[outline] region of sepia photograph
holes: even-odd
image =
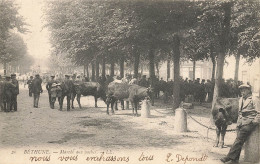
[[[82,0],[0,0],[0,164],[161,164],[260,164],[260,0]]]

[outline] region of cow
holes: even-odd
[[[239,104],[239,98],[218,98],[215,105],[212,109],[212,115],[214,122],[216,126],[216,135],[217,133],[216,140],[214,146],[214,147],[218,147],[220,143],[220,147],[223,148],[224,146],[224,139],[228,125],[231,125],[232,123],[236,123],[238,118]],[[221,133],[221,137],[220,139],[220,135]]]
[[[137,116],[137,110],[139,101],[146,98],[151,96],[149,88],[144,87],[134,84],[116,83],[111,83],[108,85],[107,92],[107,101],[106,99],[107,107],[107,114],[109,114],[109,106],[111,103],[111,108],[112,114],[114,114],[114,110],[113,109],[114,103],[118,100],[123,101],[121,100],[128,99],[128,102],[129,100],[132,106],[134,116]]]
[[[85,96],[89,96],[90,95],[94,96],[95,100],[95,107],[99,107],[97,106],[97,102],[98,98],[100,98],[104,101],[106,100],[106,96],[105,89],[97,82],[83,82],[79,83],[74,83],[73,86],[74,84],[72,95],[72,109],[74,109],[74,101],[75,97],[76,97],[80,110],[82,107],[80,101],[81,95]]]

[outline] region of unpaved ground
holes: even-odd
[[[186,163],[220,163],[219,159],[229,152],[229,146],[233,143],[235,136],[234,132],[227,133],[225,142],[228,147],[222,149],[213,147],[213,141],[215,137],[215,132],[210,130],[207,137],[207,129],[192,120],[188,116],[188,128],[189,132],[180,134],[174,133],[174,112],[169,108],[170,104],[166,105],[157,100],[154,107],[151,107],[151,118],[142,118],[139,111],[139,117],[132,117],[132,110],[121,110],[115,111],[116,115],[106,115],[106,105],[99,99],[98,104],[99,108],[94,108],[94,97],[84,97],[81,102],[84,109],[80,109],[75,104],[75,109],[69,112],[65,111],[66,107],[65,102],[63,111],[58,111],[56,102],[56,109],[50,109],[48,105],[48,100],[46,91],[40,96],[40,108],[32,108],[32,97],[28,97],[28,90],[21,87],[22,88],[18,97],[18,112],[10,113],[0,112],[0,164],[15,163],[12,159],[19,163],[33,163],[28,159],[35,154],[26,155],[25,150],[46,149],[50,150],[52,156],[59,155],[61,150],[84,150],[85,154],[78,157],[78,161],[74,163],[86,163],[85,159],[89,155],[93,155],[100,156],[100,152],[105,151],[106,155],[111,154],[117,155],[130,156],[128,163],[138,163],[141,155],[153,156],[153,160],[146,163],[185,163],[185,161],[178,161],[177,153],[186,158],[186,156],[199,158],[203,155],[207,156],[207,160],[198,162],[190,161],[186,161]],[[195,109],[187,110],[188,113],[204,125],[210,125],[210,109],[202,106],[195,106]],[[58,163],[57,159],[53,159],[48,163]],[[71,154],[67,153],[66,155],[75,155],[75,151]],[[240,158],[243,162],[243,151]],[[172,156],[167,158],[170,152]],[[93,161],[89,162],[87,163],[95,163]],[[229,129],[235,127],[233,125]],[[73,161],[68,162],[73,163]]]

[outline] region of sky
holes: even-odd
[[[26,42],[28,50],[29,55],[33,56],[35,60],[35,64],[34,67],[36,67],[40,66],[41,70],[44,71],[47,69],[48,56],[49,56],[51,47],[49,41],[48,29],[42,27],[44,26],[43,13],[42,9],[43,7],[43,1],[45,0],[16,0],[17,3],[20,8],[19,12],[24,18],[26,23],[30,25],[30,26],[26,27],[28,28],[30,32],[23,35],[24,41]]]

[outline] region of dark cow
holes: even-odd
[[[150,97],[150,92],[148,88],[144,87],[134,84],[116,83],[111,83],[108,85],[107,94],[107,101],[106,99],[107,107],[107,114],[109,114],[109,106],[111,103],[111,110],[113,114],[114,112],[113,107],[115,102],[118,100],[122,101],[124,99],[128,99],[131,103],[133,111],[133,114],[137,116],[137,110],[139,101],[140,101],[147,97]]]
[[[220,143],[220,147],[223,148],[224,146],[224,139],[228,125],[231,125],[232,123],[236,123],[238,118],[239,99],[240,98],[218,98],[212,112],[213,119],[216,126],[216,132],[217,136],[216,137],[216,141],[214,147],[218,147]],[[221,140],[220,137],[220,133],[221,135]],[[220,142],[219,140],[220,138]]]
[[[105,91],[98,82],[84,82],[80,83],[74,83],[74,87],[72,95],[72,108],[74,108],[74,101],[75,97],[77,97],[77,101],[80,109],[81,107],[82,109],[80,101],[81,95],[85,96],[89,96],[90,95],[94,96],[95,100],[95,107],[97,107],[97,99],[100,98],[105,101],[106,99],[106,95]]]

